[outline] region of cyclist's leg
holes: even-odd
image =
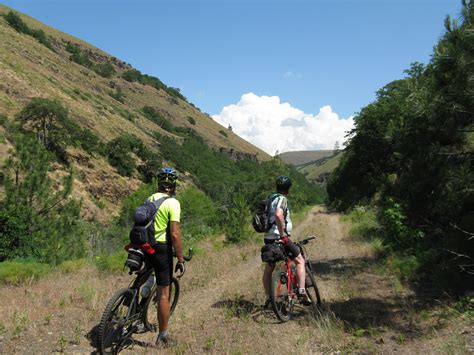
[[[170,315],[169,296],[169,291],[171,280],[171,272],[167,245],[163,244],[158,244],[154,246],[155,252],[151,257],[152,262],[155,272],[157,287],[157,314],[159,325],[159,331],[161,333],[167,330]]]
[[[275,267],[275,263],[266,263],[266,264],[262,279],[266,297],[266,301],[270,298],[271,290],[271,286],[272,274]]]
[[[157,290],[157,297],[158,307],[157,307],[159,326],[159,332],[161,333],[167,330],[170,316],[169,294],[169,290],[170,286],[162,286],[158,285]]]
[[[290,259],[294,261],[296,265],[297,280],[299,289],[305,289],[305,264],[303,256],[302,256],[298,246],[297,246],[290,238],[285,246],[285,252],[289,255]]]
[[[305,289],[305,264],[303,256],[300,253],[293,261],[295,262],[296,266],[297,280],[299,289]]]

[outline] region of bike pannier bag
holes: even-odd
[[[128,254],[127,258],[125,262],[125,267],[126,267],[132,272],[139,271],[142,267],[145,257],[144,252],[139,248],[134,248],[132,247],[128,249]]]
[[[276,262],[284,259],[285,255],[284,248],[282,244],[280,243],[272,243],[270,244],[265,244],[261,249],[261,256],[262,262]]]

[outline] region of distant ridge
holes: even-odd
[[[278,155],[285,163],[297,166],[303,165],[312,162],[316,161],[320,159],[329,157],[333,155],[333,150],[316,150],[314,151],[301,151],[285,152]]]

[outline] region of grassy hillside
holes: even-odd
[[[342,156],[342,153],[338,153],[336,156],[325,157],[313,162],[298,166],[297,170],[305,175],[308,180],[313,181],[318,181],[323,179],[324,175],[332,172],[339,164],[340,160]]]
[[[87,129],[101,142],[105,144],[113,139],[125,134],[132,134],[147,147],[159,153],[160,143],[157,137],[169,137],[182,142],[181,131],[192,128],[214,150],[221,150],[236,159],[243,157],[255,157],[259,160],[270,159],[267,154],[218,124],[183,97],[177,89],[168,87],[157,79],[140,73],[139,80],[131,78],[124,79],[127,73],[137,73],[130,65],[81,40],[58,31],[24,15],[18,14],[34,35],[15,30],[7,21],[6,16],[12,9],[0,5],[0,75],[2,79],[0,86],[0,114],[5,115],[11,121],[32,98],[39,97],[56,100],[68,110],[69,117],[82,128]],[[121,199],[139,186],[140,182],[136,173],[127,178],[120,176],[104,157],[87,153],[82,149],[68,147],[67,151],[71,165],[75,173],[74,186],[74,197],[83,199],[83,209],[85,216],[93,216],[100,220],[107,220],[118,212]],[[151,107],[168,126],[151,119],[144,114],[143,107]],[[12,146],[7,138],[0,140],[0,152],[7,152]],[[43,38],[49,45],[39,42],[37,34],[43,30]],[[56,166],[57,174],[61,174],[62,166]],[[109,73],[100,72],[101,67],[109,69]],[[75,50],[78,57],[73,59]]]
[[[316,161],[323,158],[333,156],[333,150],[317,150],[315,151],[301,151],[287,152],[279,154],[279,156],[285,163],[290,164],[295,166],[299,166],[305,164]]]

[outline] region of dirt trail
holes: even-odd
[[[335,352],[432,353],[467,348],[466,342],[472,341],[472,327],[446,325],[439,316],[437,325],[432,320],[431,314],[421,315],[422,305],[412,292],[395,283],[391,278],[379,273],[369,246],[349,239],[347,226],[341,222],[338,214],[328,214],[322,206],[315,206],[299,224],[292,235],[297,239],[310,235],[317,235],[317,239],[308,249],[325,304],[323,315],[314,315],[306,308],[300,307],[295,318],[284,324],[279,323],[272,312],[260,309],[264,299],[261,281],[263,269],[259,254],[260,244],[252,243],[242,246],[224,247],[220,239],[209,240],[197,246],[195,258],[189,263],[187,272],[182,281],[182,291],[179,303],[170,323],[170,333],[178,340],[178,345],[166,352],[171,353],[262,354],[288,352],[302,354]],[[62,350],[68,353],[90,353],[94,351],[93,342],[94,328],[108,299],[115,289],[125,286],[130,278],[126,275],[115,275],[111,277],[86,268],[80,272],[48,278],[26,287],[4,287],[0,289],[2,302],[0,311],[7,316],[0,323],[0,352],[45,353]],[[152,343],[156,335],[149,333],[135,337],[138,343],[123,353],[160,353],[145,345]],[[461,337],[463,343],[450,336],[452,330]],[[451,349],[442,348],[446,343],[451,344]]]

